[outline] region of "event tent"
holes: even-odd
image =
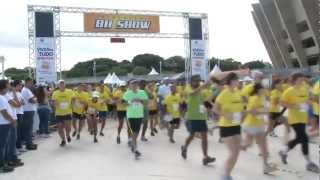
[[[148,75],[159,75],[159,74],[153,67],[152,69]]]

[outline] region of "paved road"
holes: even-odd
[[[218,143],[218,137],[217,132],[212,136],[210,136],[210,154],[216,157],[217,161],[214,165],[206,167],[202,166],[201,161],[202,157],[199,140],[194,141],[189,150],[188,160],[181,160],[179,148],[186,136],[185,128],[181,128],[176,135],[177,144],[170,144],[167,139],[165,130],[161,132],[155,137],[149,137],[150,141],[145,143],[140,142],[140,149],[143,155],[140,160],[136,161],[127,147],[125,134],[122,138],[123,140],[122,145],[117,145],[115,141],[116,133],[116,124],[112,123],[106,131],[106,136],[102,138],[100,136],[98,144],[93,144],[91,137],[85,132],[79,141],[75,140],[65,148],[58,147],[59,140],[56,133],[50,139],[38,139],[39,150],[25,153],[20,157],[25,161],[25,166],[17,169],[14,173],[6,174],[0,174],[0,180],[97,180],[101,179],[106,180],[219,180],[221,169],[227,153],[223,144]],[[296,180],[300,179],[309,180],[319,179],[318,175],[311,173],[305,171],[305,162],[300,153],[300,147],[297,147],[294,151],[289,154],[289,165],[279,167],[283,170],[276,172],[272,175],[263,175],[261,171],[262,167],[261,158],[257,155],[258,151],[256,147],[241,154],[233,174],[234,180]],[[277,153],[281,146],[281,140],[276,138],[270,138],[271,161],[280,164]],[[314,161],[319,162],[317,145],[311,145],[311,154]]]

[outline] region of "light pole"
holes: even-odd
[[[4,67],[4,63],[5,59],[4,56],[0,56],[0,62],[2,65],[2,71],[1,75],[2,77],[0,78],[4,79],[5,75],[3,74],[5,73],[4,70],[5,72]]]

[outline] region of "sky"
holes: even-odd
[[[167,11],[190,12],[207,13],[209,26],[209,56],[220,58],[233,58],[244,63],[253,60],[261,60],[270,62],[269,58],[254,22],[251,13],[252,9],[251,4],[259,0],[198,0],[194,1],[184,0],[9,0],[5,0],[0,7],[0,56],[5,56],[5,68],[14,67],[19,68],[23,68],[29,65],[28,40],[28,26],[27,5],[45,5],[106,8],[111,9],[126,9],[149,10]],[[184,41],[180,39],[126,39],[126,43],[110,43],[109,38],[71,38],[63,37],[61,44],[61,50],[62,70],[68,70],[76,63],[94,58],[103,57],[108,57],[117,60],[130,60],[136,55],[142,53],[154,53],[166,58],[176,55],[184,56]],[[83,19],[82,15],[76,14],[61,14],[61,30],[67,31],[71,30],[80,32],[83,28]],[[183,33],[183,23],[182,18],[166,18],[160,17],[160,33]]]

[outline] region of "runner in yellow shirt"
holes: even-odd
[[[69,143],[71,142],[70,132],[71,132],[72,111],[72,102],[74,97],[73,92],[74,91],[65,88],[65,82],[62,80],[58,81],[59,89],[53,92],[52,99],[54,103],[55,111],[55,117],[56,121],[58,124],[58,132],[61,139],[61,143],[60,146],[62,147],[66,145],[66,138]]]
[[[247,114],[245,117],[243,124],[243,130],[246,134],[245,138],[245,142],[243,146],[242,147],[243,150],[245,150],[252,145],[254,138],[258,145],[263,159],[263,172],[264,174],[268,174],[272,172],[277,170],[275,166],[270,165],[268,162],[268,156],[267,139],[265,135],[264,120],[264,115],[268,114],[268,110],[265,107],[265,100],[264,95],[265,91],[260,83],[256,83],[253,87],[253,89],[249,97],[248,98],[247,110]]]
[[[85,118],[85,112],[88,100],[89,100],[89,97],[87,93],[85,92],[84,91],[84,85],[82,84],[80,85],[79,85],[77,89],[74,93],[73,110],[73,116],[72,114],[73,120],[73,125],[74,131],[72,135],[74,137],[75,135],[77,139],[80,139],[80,135],[82,128],[84,124]],[[78,121],[78,125],[77,123]]]
[[[103,131],[105,127],[108,114],[109,113],[107,104],[110,104],[112,99],[111,98],[111,94],[109,92],[108,88],[105,87],[103,83],[100,83],[98,89],[97,87],[97,91],[99,94],[99,104],[98,108],[99,112],[98,114],[100,122],[101,120],[100,136],[104,136],[104,135]]]
[[[319,168],[316,164],[311,161],[309,153],[309,140],[308,136],[306,132],[306,125],[308,118],[308,108],[311,103],[309,100],[309,94],[308,90],[303,86],[304,82],[304,75],[301,73],[296,73],[291,76],[292,83],[292,87],[288,88],[282,95],[281,100],[281,104],[288,109],[288,122],[294,130],[296,135],[294,139],[288,142],[287,147],[283,150],[279,152],[281,159],[284,164],[287,164],[287,153],[295,147],[296,145],[301,144],[302,148],[302,152],[307,163],[306,168],[309,171],[318,173],[320,172]]]
[[[170,90],[171,88],[171,93],[164,99],[163,104],[166,116],[167,117],[169,116],[171,121],[169,122],[170,126],[168,127],[168,131],[169,139],[171,143],[175,143],[175,141],[173,137],[174,135],[174,130],[179,128],[181,119],[180,120],[181,115],[180,110],[181,112],[181,106],[182,100],[181,95],[177,93],[177,90],[175,85],[171,85]]]
[[[319,134],[318,127],[319,129],[319,115],[320,107],[319,103],[320,99],[320,80],[318,80],[314,85],[312,89],[312,110],[312,114],[310,114],[311,118],[311,124],[312,128],[309,130],[311,135],[314,136],[318,136]]]
[[[146,90],[149,96],[148,105],[149,114],[150,126],[151,132],[151,136],[155,136],[155,133],[159,133],[158,132],[156,128],[158,118],[157,103],[157,94],[156,92],[154,83],[149,83],[146,88]]]
[[[88,102],[87,115],[88,113],[88,122],[90,123],[93,137],[94,139],[94,143],[96,143],[98,142],[97,138],[98,126],[98,117],[97,117],[99,112],[100,106],[101,106],[99,100],[99,95],[100,93],[96,91],[94,91],[91,98]]]
[[[116,104],[117,111],[117,115],[119,123],[118,127],[117,136],[117,144],[120,144],[121,142],[121,140],[120,135],[123,127],[124,121],[126,118],[126,110],[127,106],[126,105],[123,101],[123,99],[122,101],[123,95],[126,91],[126,83],[122,83],[118,89],[114,91],[113,96],[114,100]],[[130,138],[129,128],[127,129],[128,134],[128,138]]]

